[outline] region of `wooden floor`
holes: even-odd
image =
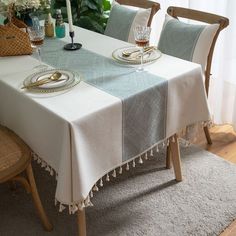
[[[228,125],[223,125],[225,126],[218,126],[212,127],[210,131],[213,143],[212,145],[208,145],[206,144],[206,140],[204,134],[197,140],[196,144],[209,151],[231,162],[236,163],[236,134],[233,130],[232,126]]]
[[[206,144],[206,140],[204,134],[200,137],[199,138],[196,142],[197,145],[225,159],[236,164],[236,134],[233,130],[233,128],[229,125],[226,125],[222,126],[215,126],[210,129],[211,136],[213,143],[212,145],[208,145]],[[236,236],[236,219],[225,231],[220,234],[220,236]]]

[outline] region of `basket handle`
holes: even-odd
[[[7,17],[10,24],[12,22],[12,18],[14,15],[14,10],[15,8],[14,3],[12,3],[8,5],[7,13]]]

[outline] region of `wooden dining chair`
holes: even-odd
[[[205,70],[204,72],[205,76],[205,90],[208,97],[210,79],[211,73],[211,68],[213,56],[213,54],[216,42],[220,32],[229,25],[229,19],[225,17],[218,15],[196,10],[191,9],[172,6],[171,6],[167,9],[167,13],[171,16],[177,19],[180,17],[181,18],[189,19],[191,20],[198,21],[209,24],[218,24],[219,26],[214,36],[206,59]],[[212,140],[211,139],[209,130],[207,126],[203,128],[205,133],[206,139],[208,144],[212,144]],[[167,153],[167,168],[170,168],[170,159],[169,155],[170,151],[168,148]]]
[[[160,8],[160,4],[156,2],[147,0],[117,0],[113,2],[112,7],[110,13],[106,28],[104,34],[111,37],[131,43],[135,44],[134,33],[134,29],[136,25],[147,26],[151,26],[152,21],[154,16]]]
[[[23,185],[27,192],[32,194],[32,197],[39,216],[41,220],[42,224],[46,231],[51,231],[53,227],[48,218],[45,212],[40,199],[37,189],[35,181],[31,164],[31,153],[28,147],[17,135],[7,128],[1,125],[0,126],[0,184],[9,181],[14,182],[18,182]],[[24,177],[20,174],[26,171],[26,177]]]

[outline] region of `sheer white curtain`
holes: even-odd
[[[161,10],[157,14],[152,25],[153,31],[151,38],[151,42],[155,44],[158,42],[166,10],[170,5],[188,7],[193,9],[205,11],[225,16],[229,18],[230,22],[229,26],[221,32],[216,44],[216,47],[214,53],[212,67],[212,75],[210,83],[209,103],[213,118],[214,123],[218,124],[231,123],[236,131],[236,13],[235,15],[236,4],[236,0],[220,0],[222,1],[209,0],[157,0],[161,5]]]

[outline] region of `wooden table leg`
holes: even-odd
[[[181,164],[180,154],[179,147],[178,137],[176,134],[172,137],[174,138],[170,138],[170,146],[172,161],[174,169],[176,180],[177,181],[182,181],[182,177]]]
[[[78,210],[78,214],[77,212],[78,218],[78,228],[79,236],[86,236],[86,221],[85,208],[82,210]]]

